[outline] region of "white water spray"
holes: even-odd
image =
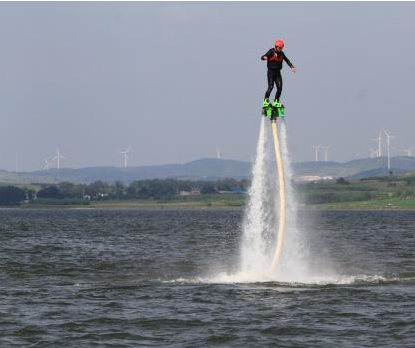
[[[286,231],[282,259],[280,266],[277,270],[277,275],[279,279],[286,281],[304,281],[308,280],[310,273],[308,262],[310,256],[307,246],[306,236],[298,226],[297,222],[298,206],[294,190],[292,184],[293,174],[287,141],[287,132],[284,118],[280,123],[280,132],[281,150],[284,166],[285,177],[286,205],[285,213],[286,215]]]
[[[252,172],[252,182],[248,194],[248,200],[244,218],[239,262],[237,270],[231,273],[221,272],[206,278],[199,278],[193,281],[212,283],[231,283],[276,282],[289,283],[296,287],[302,284],[348,284],[361,281],[377,281],[386,279],[378,276],[354,275],[340,275],[332,269],[330,261],[320,252],[311,253],[307,232],[297,226],[298,209],[292,182],[293,175],[287,143],[287,131],[284,119],[278,119],[279,130],[277,134],[276,124],[272,124],[272,135],[266,118],[262,118],[260,128],[255,160]],[[281,173],[281,162],[283,166],[283,185],[285,189],[285,200],[279,194],[279,190],[282,183],[277,172]],[[285,212],[285,224],[281,224],[280,212]],[[278,146],[274,146],[272,136],[279,142]],[[279,171],[274,160],[280,162]],[[279,204],[284,204],[285,209],[280,209]],[[277,248],[279,239],[281,247]]]
[[[249,277],[263,276],[267,274],[269,267],[269,246],[268,239],[270,226],[269,221],[270,216],[266,197],[269,196],[267,188],[269,181],[267,163],[269,163],[269,158],[267,150],[267,133],[265,119],[262,117],[256,153],[256,157],[253,169],[253,176],[251,186],[249,190],[249,197],[248,206],[245,217],[241,248],[241,270]]]
[[[264,281],[270,280],[289,281],[304,281],[308,273],[305,261],[306,253],[304,239],[296,225],[297,207],[291,182],[292,173],[288,150],[286,129],[284,121],[279,122],[280,126],[280,149],[284,165],[285,175],[285,193],[286,197],[285,210],[278,206],[279,188],[275,162],[273,162],[271,133],[266,128],[266,118],[262,118],[255,161],[253,169],[253,177],[249,195],[248,205],[246,210],[241,247],[240,272],[238,274],[241,280]],[[281,228],[280,221],[285,218],[285,239],[279,234],[281,239],[279,244],[277,233]],[[278,244],[280,250],[275,250]],[[282,211],[283,217],[278,215]]]

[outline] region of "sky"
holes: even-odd
[[[330,145],[329,160],[342,162],[369,156],[369,147],[376,148],[375,139],[383,128],[396,137],[391,140],[393,154],[398,154],[415,143],[414,79],[415,51],[415,3],[411,2],[162,2],[87,2],[0,2],[0,169],[26,171],[44,169],[44,159],[53,157],[57,147],[65,158],[60,167],[123,166],[123,156],[118,152],[131,146],[129,165],[135,166],[186,162],[206,157],[214,158],[219,147],[223,158],[250,161],[254,158],[260,123],[260,107],[266,88],[266,64],[259,57],[272,47],[275,39],[284,38],[284,52],[297,68],[297,74],[292,74],[286,64],[282,70],[284,86],[281,100],[286,106],[286,118],[290,152],[294,162],[314,160],[313,145]]]

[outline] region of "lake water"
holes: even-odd
[[[300,212],[299,224],[307,233],[311,261],[317,268],[330,266],[331,276],[312,283],[240,282],[227,275],[237,272],[242,225],[243,211],[31,210],[0,210],[0,347],[333,347],[415,347],[415,212],[353,211]],[[330,265],[321,264],[321,257]]]

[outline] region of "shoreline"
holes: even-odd
[[[166,210],[244,210],[246,206],[242,203],[218,202],[211,201],[211,202],[194,201],[188,202],[175,202],[123,201],[101,201],[85,205],[73,204],[28,204],[17,206],[0,206],[0,210],[13,209],[65,209],[88,210]],[[367,201],[363,202],[352,202],[313,204],[307,205],[299,204],[299,210],[308,210],[315,211],[322,210],[327,211],[331,210],[354,211],[371,211],[375,210],[390,211],[415,211],[415,202],[412,204],[394,204],[381,201]],[[409,202],[401,201],[405,203]]]

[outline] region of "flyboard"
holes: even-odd
[[[279,222],[278,233],[274,253],[271,264],[271,273],[275,272],[276,268],[281,257],[284,239],[285,227],[285,211],[286,207],[285,194],[284,167],[280,147],[277,124],[277,119],[283,120],[285,113],[285,109],[284,105],[276,101],[272,104],[264,100],[262,111],[262,114],[271,120],[271,125],[274,143],[275,157],[277,165],[279,193]]]

